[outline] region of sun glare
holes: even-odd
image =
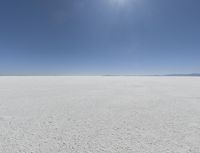
[[[115,6],[119,7],[123,7],[123,6],[127,5],[127,4],[129,0],[110,0],[110,3]]]

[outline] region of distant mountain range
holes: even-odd
[[[200,73],[192,73],[188,74],[174,74],[158,75],[120,75],[116,74],[110,75],[111,74],[103,75],[65,75],[59,74],[61,75],[57,74],[0,74],[0,76],[185,76],[196,77],[200,77]]]
[[[191,73],[189,74],[173,74],[159,75],[102,75],[105,76],[187,76],[196,77],[200,77],[200,73]]]
[[[193,73],[189,74],[169,74],[163,76],[200,76],[200,73]]]

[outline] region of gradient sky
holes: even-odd
[[[200,72],[200,0],[0,0],[0,74],[103,74],[156,74]]]

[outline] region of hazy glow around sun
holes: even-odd
[[[119,7],[123,7],[128,4],[130,0],[109,0],[109,1],[112,6]]]
[[[120,5],[122,5],[126,4],[129,0],[110,0],[111,2],[112,3]]]

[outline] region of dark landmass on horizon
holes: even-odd
[[[136,75],[132,74],[134,75],[128,74],[129,75],[123,74],[125,75],[115,74],[108,74],[102,75],[104,74],[100,75],[102,74],[97,75],[93,74],[84,74],[86,75],[82,74],[84,75],[79,74],[81,75],[71,74],[38,74],[35,73],[31,74],[0,74],[0,76],[109,76],[107,77],[112,76],[173,76],[171,77],[176,76],[180,76],[184,77],[187,76],[196,77],[200,77],[200,73],[195,73],[183,74],[179,73],[181,74],[172,74],[156,75],[157,74],[153,75],[143,75],[137,74],[139,75],[135,74]]]

